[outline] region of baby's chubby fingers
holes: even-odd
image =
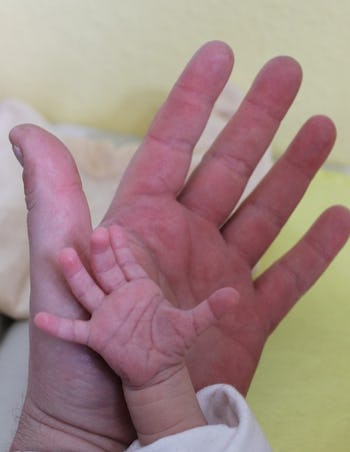
[[[126,282],[124,275],[119,265],[113,250],[111,242],[110,233],[108,229],[103,227],[98,227],[92,234],[90,242],[90,252],[91,265],[96,279],[106,294],[108,294],[117,289]]]
[[[61,252],[59,262],[66,280],[72,292],[81,305],[82,305],[91,313],[100,305],[105,295],[101,289],[92,278],[81,261],[75,249],[71,248],[64,248]]]
[[[195,308],[191,312],[193,318],[193,322],[197,337],[200,335],[206,330],[217,322],[226,314],[233,310],[239,302],[239,293],[234,289],[230,287],[225,287],[216,291],[207,299],[203,301]]]
[[[35,316],[34,321],[35,325],[40,329],[53,336],[68,341],[78,343],[83,345],[87,345],[89,336],[89,325],[87,321],[76,320],[65,318],[44,312],[40,312]]]

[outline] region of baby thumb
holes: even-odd
[[[209,298],[200,303],[193,311],[195,326],[197,335],[199,335],[219,321],[223,316],[233,310],[237,305],[239,301],[239,293],[234,289],[230,287],[226,287],[216,291],[208,297]]]

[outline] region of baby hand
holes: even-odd
[[[199,335],[214,324],[237,304],[238,294],[234,289],[229,287],[218,290],[192,310],[181,310],[173,307],[165,298],[159,287],[136,261],[128,245],[125,233],[122,227],[114,225],[108,228],[97,228],[91,236],[90,262],[94,279],[90,275],[74,249],[69,248],[62,250],[60,262],[65,278],[77,300],[91,315],[89,320],[69,319],[43,312],[36,314],[35,324],[41,329],[52,335],[65,340],[86,345],[101,355],[108,364],[120,377],[125,385],[141,388],[156,384],[170,377],[183,366],[186,354]]]

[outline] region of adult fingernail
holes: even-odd
[[[24,163],[23,160],[23,153],[20,147],[16,145],[12,145],[13,151],[17,159],[23,168]]]

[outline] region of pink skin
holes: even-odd
[[[108,364],[121,378],[124,385],[138,390],[159,384],[170,378],[185,366],[185,356],[200,335],[236,306],[238,295],[233,288],[223,288],[213,293],[209,298],[190,310],[181,310],[173,307],[165,298],[160,289],[136,261],[127,243],[123,229],[117,226],[112,226],[107,229],[99,228],[92,233],[90,257],[94,280],[87,271],[75,250],[70,248],[63,250],[60,261],[67,283],[78,301],[92,315],[89,320],[68,319],[48,313],[38,313],[33,321],[41,329],[58,338],[88,346],[101,355]]]
[[[106,226],[116,224],[123,226],[135,258],[158,285],[168,300],[182,309],[191,308],[221,287],[235,287],[241,296],[239,312],[226,316],[214,327],[202,334],[187,356],[187,363],[196,389],[212,383],[228,382],[246,395],[267,338],[293,306],[321,275],[347,240],[350,232],[350,213],[345,207],[335,206],[324,212],[299,243],[256,280],[252,279],[252,268],[272,242],[299,202],[315,174],[327,157],[335,141],[335,128],[330,120],[322,116],[313,117],[305,123],[287,150],[262,183],[232,217],[228,218],[257,162],[272,139],[297,92],[301,82],[301,69],[294,60],[284,57],[273,59],[261,70],[237,113],[228,123],[191,178],[185,183],[193,147],[205,125],[214,102],[231,73],[233,58],[231,50],[224,43],[214,42],[201,47],[188,65],[152,124],[146,137],[132,161],[102,223]],[[57,256],[64,247],[74,247],[83,256],[87,249],[91,230],[90,217],[77,170],[68,152],[58,140],[43,130],[29,125],[15,128],[10,134],[11,142],[23,151],[24,179],[27,204],[31,263],[31,321],[29,381],[25,404],[13,448],[47,449],[54,434],[58,445],[67,445],[67,450],[121,450],[135,437],[118,380],[106,365],[87,348],[51,337],[32,327],[32,319],[39,311],[48,311],[64,317],[86,319],[86,313],[70,294],[57,269]]]

